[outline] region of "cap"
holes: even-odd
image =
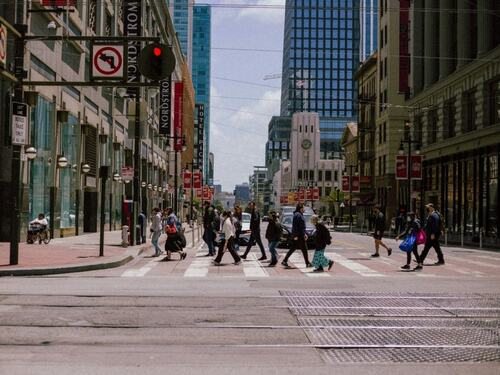
[[[434,207],[433,203],[429,203],[425,205],[425,207],[429,207],[434,208]]]

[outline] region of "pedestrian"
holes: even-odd
[[[245,252],[241,258],[245,260],[252,246],[253,240],[258,245],[261,251],[262,256],[257,260],[262,261],[267,259],[267,258],[261,238],[260,231],[260,215],[256,208],[255,202],[251,201],[249,204],[250,214],[251,212],[250,227],[251,233],[247,247]]]
[[[319,221],[319,217],[316,215],[311,216],[311,223],[316,226],[315,245],[315,250],[312,262],[314,268],[314,272],[324,272],[325,267],[328,267],[328,271],[330,271],[334,263],[334,261],[327,258],[324,254],[327,245],[331,245],[331,236],[329,231],[324,224]]]
[[[408,215],[406,228],[405,231],[400,234],[396,237],[396,241],[399,241],[400,237],[405,236],[414,235],[416,236],[421,229],[421,224],[419,220],[416,216],[414,212],[410,212]],[[402,269],[407,270],[411,269],[411,254],[413,253],[417,262],[417,267],[413,270],[421,270],[423,265],[418,252],[418,246],[416,240],[411,251],[412,252],[407,252],[407,260],[405,265],[401,266]]]
[[[296,207],[293,218],[292,225],[292,238],[290,250],[289,250],[281,264],[286,267],[289,267],[288,262],[289,257],[299,248],[302,252],[306,266],[307,267],[312,267],[312,265],[309,261],[308,256],[307,241],[308,237],[306,233],[306,225],[305,220],[303,214],[305,210],[303,203],[299,203]]]
[[[223,211],[222,217],[223,225],[222,223],[221,243],[219,244],[218,253],[217,257],[213,260],[213,264],[220,267],[222,258],[226,250],[231,254],[234,260],[234,264],[238,266],[241,262],[241,259],[234,249],[235,233],[235,229],[232,218],[232,215],[230,211]]]
[[[269,214],[269,222],[266,231],[265,237],[268,241],[269,245],[269,251],[271,255],[271,261],[268,267],[275,267],[278,262],[278,254],[276,248],[281,238],[281,226],[278,220],[276,212],[272,211]]]
[[[154,253],[153,257],[158,257],[162,251],[158,243],[162,230],[162,220],[161,213],[159,208],[155,207],[152,211],[151,221],[151,225],[150,229],[152,236],[151,242],[153,246]]]
[[[235,227],[235,251],[239,251],[240,240],[240,236],[242,231],[242,210],[240,206],[235,204],[234,208],[233,219],[233,223]]]
[[[214,243],[214,226],[213,228],[215,216],[213,207],[211,207],[210,202],[206,201],[204,204],[203,225],[204,230],[203,237],[204,242],[208,245],[208,254],[205,256],[215,256]]]
[[[170,260],[172,253],[179,253],[180,257],[180,260],[184,260],[188,254],[183,250],[186,245],[186,240],[183,233],[177,229],[176,223],[171,223],[166,226],[167,241],[166,239],[165,244],[166,257],[163,259],[166,261]]]
[[[420,259],[422,266],[428,253],[431,247],[435,249],[438,259],[435,265],[445,265],[444,257],[442,251],[440,247],[439,239],[443,230],[443,222],[440,214],[436,210],[433,204],[430,203],[425,206],[426,208],[427,216],[426,221],[424,226],[424,230],[426,233],[426,241]]]
[[[182,224],[181,223],[178,219],[176,215],[171,207],[169,207],[166,209],[167,219],[167,225],[170,225],[174,224],[176,227],[179,232],[182,228]]]
[[[385,245],[382,241],[385,229],[385,218],[381,210],[381,205],[375,205],[373,210],[375,215],[374,226],[375,226],[374,231],[374,236],[373,234],[375,245],[375,253],[370,256],[373,257],[380,257],[379,250],[379,246],[384,247],[387,251],[389,257],[392,253],[392,249]]]

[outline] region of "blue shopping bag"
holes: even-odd
[[[407,236],[403,242],[399,245],[400,250],[401,250],[405,252],[411,252],[416,241],[416,235],[414,234],[410,234],[412,235]]]

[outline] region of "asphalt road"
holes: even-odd
[[[444,249],[446,266],[426,266],[422,272],[402,272],[399,267],[406,259],[392,239],[387,241],[394,250],[392,257],[370,258],[372,238],[355,234],[333,233],[333,245],[326,250],[336,262],[331,273],[313,274],[304,267],[299,253],[292,259],[293,269],[271,268],[256,260],[260,253],[255,246],[249,260],[238,266],[232,265],[230,256],[226,253],[221,267],[211,266],[204,247],[191,248],[185,261],[160,262],[147,254],[121,268],[68,275],[0,279],[0,374],[223,374],[387,374],[496,374],[500,373],[500,253],[448,247]],[[436,255],[431,252],[427,263],[433,263]]]

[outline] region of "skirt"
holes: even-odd
[[[317,248],[314,253],[314,256],[312,262],[313,267],[318,268],[328,268],[330,261],[324,254],[324,249],[319,250]]]

